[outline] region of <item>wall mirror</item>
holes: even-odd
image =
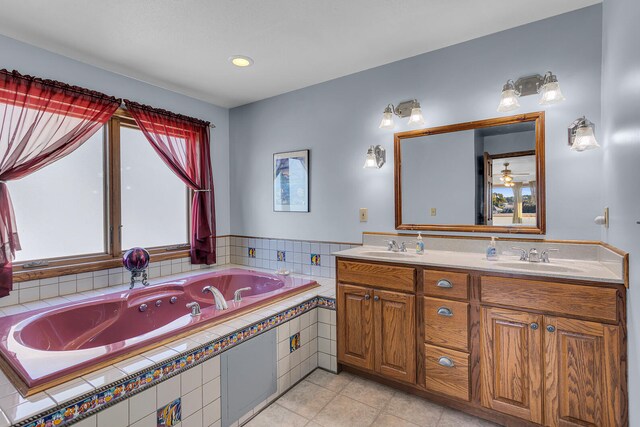
[[[395,134],[395,207],[396,229],[539,234],[545,234],[544,111],[398,133]]]

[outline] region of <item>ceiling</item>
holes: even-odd
[[[0,34],[124,75],[225,107],[234,107],[430,51],[597,3],[602,0],[454,0],[95,0],[0,0]],[[256,61],[252,67],[238,70],[227,59],[234,54],[248,55]]]

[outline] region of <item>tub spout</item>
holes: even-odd
[[[205,286],[202,290],[203,293],[207,293],[209,292],[213,295],[215,303],[216,309],[220,310],[224,310],[228,309],[228,306],[223,295],[216,287],[212,286]]]

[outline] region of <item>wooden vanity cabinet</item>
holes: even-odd
[[[343,277],[353,283],[364,284],[373,283],[368,286],[363,286],[343,283],[339,281],[337,287],[338,349],[338,362],[378,373],[386,377],[413,384],[416,382],[415,311],[415,294],[392,290],[395,289],[415,291],[415,270],[402,267],[389,267],[372,264],[346,262],[338,261],[339,280]]]
[[[626,362],[626,289],[620,285],[507,275],[486,275],[481,272],[456,270],[451,271],[412,266],[337,259],[337,293],[338,363],[340,367],[351,367],[435,401],[507,426],[538,425],[553,427],[584,426],[617,427],[627,425]]]

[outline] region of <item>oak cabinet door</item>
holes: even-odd
[[[370,370],[374,370],[373,333],[373,316],[372,297],[373,291],[367,288],[343,284],[339,284],[337,295],[338,351],[338,361],[354,366]]]
[[[411,383],[416,383],[416,341],[415,296],[404,293],[374,290],[375,328],[375,370],[379,373],[388,377]]]
[[[536,423],[542,423],[543,416],[542,340],[542,315],[496,308],[482,308],[481,325],[481,398],[483,406]]]
[[[545,346],[545,424],[549,426],[621,426],[621,402],[620,342],[620,327],[585,321],[545,316],[544,340]]]

